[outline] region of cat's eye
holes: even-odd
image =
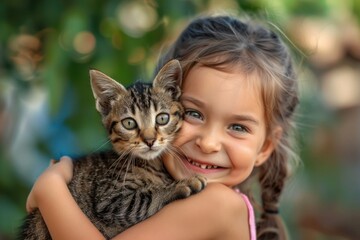
[[[156,118],[156,123],[159,125],[164,125],[168,123],[170,118],[169,115],[170,114],[165,113],[161,113],[157,115]]]
[[[121,122],[124,128],[128,130],[132,130],[136,128],[137,128],[137,124],[135,120],[132,118],[126,118],[121,121]]]

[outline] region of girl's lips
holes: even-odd
[[[183,160],[185,164],[186,167],[196,172],[203,173],[203,174],[210,173],[218,172],[224,169],[224,168],[219,166],[202,163],[196,161],[190,158],[186,157],[184,157]]]

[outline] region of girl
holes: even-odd
[[[251,22],[243,22],[236,18],[228,16],[198,18],[192,21],[156,66],[158,70],[169,60],[175,58],[179,60],[183,69],[183,79],[181,101],[186,111],[184,123],[174,145],[186,154],[186,159],[176,159],[166,155],[163,160],[168,171],[176,179],[186,178],[190,171],[208,177],[209,184],[204,191],[187,199],[173,202],[153,216],[118,235],[115,239],[242,239],[255,239],[254,217],[252,208],[246,196],[235,191],[250,176],[257,176],[261,187],[262,213],[257,224],[257,239],[286,239],[286,234],[278,213],[279,198],[288,174],[288,164],[292,150],[290,135],[293,125],[292,117],[298,101],[297,83],[290,55],[285,45],[275,33]],[[30,194],[27,204],[27,209],[39,208],[54,239],[104,239],[100,233],[81,211],[71,196],[66,185],[72,178],[72,165],[70,160],[66,158],[54,165],[39,177]]]

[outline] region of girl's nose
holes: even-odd
[[[215,134],[210,132],[206,132],[208,133],[203,134],[196,139],[196,145],[200,148],[202,152],[206,153],[210,153],[217,152],[221,150],[221,143],[219,138],[220,137]]]

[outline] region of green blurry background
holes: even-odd
[[[97,68],[126,85],[136,79],[150,79],[157,59],[165,46],[171,42],[190,19],[200,14],[212,12],[222,13],[228,12],[240,15],[246,14],[270,21],[293,49],[301,83],[302,98],[298,116],[299,127],[297,135],[301,157],[303,163],[291,180],[283,197],[281,211],[289,228],[292,239],[360,239],[360,176],[360,64],[360,2],[356,0],[297,0],[276,0],[272,1],[258,0],[173,0],[131,0],[109,0],[105,1],[85,0],[62,1],[50,0],[1,0],[0,5],[0,233],[0,240],[13,239],[25,213],[25,203],[27,195],[36,178],[47,166],[50,158],[58,158],[63,155],[77,155],[94,151],[104,147],[107,140],[98,114],[95,109],[94,100],[90,89],[88,72],[89,68]]]

